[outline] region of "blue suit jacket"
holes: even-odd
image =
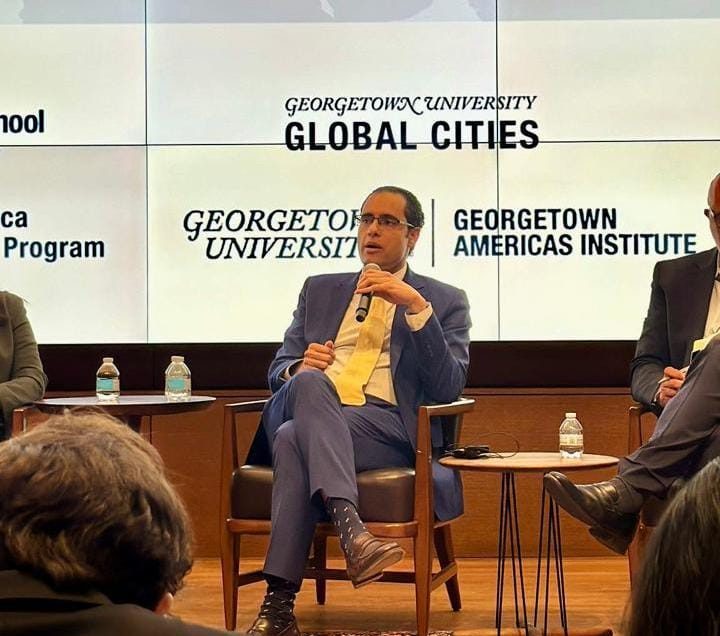
[[[396,311],[392,329],[390,357],[394,388],[401,416],[412,444],[416,444],[417,411],[420,404],[455,401],[464,388],[469,360],[469,307],[465,293],[461,290],[428,277],[416,274],[408,269],[404,280],[432,304],[433,314],[422,329],[413,333],[408,326],[401,307]],[[302,289],[292,322],[270,367],[268,377],[271,390],[275,392],[283,385],[283,371],[295,361],[302,359],[304,352],[310,343],[334,340],[357,284],[359,273],[321,275],[308,278]],[[456,473],[434,462],[435,510],[439,519],[446,519],[460,514],[463,509],[461,481]],[[433,445],[439,447],[442,443],[442,431],[435,425],[432,432]],[[256,462],[258,435],[250,454]]]

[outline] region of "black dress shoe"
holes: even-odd
[[[293,613],[293,606],[295,594],[283,591],[267,593],[261,607],[258,617],[246,633],[247,636],[302,636]]]
[[[571,515],[589,526],[591,535],[604,545],[619,554],[625,554],[636,530],[639,517],[638,512],[623,512],[618,509],[620,494],[613,482],[609,481],[586,485],[574,485],[563,473],[551,472],[544,476],[544,486],[551,497],[565,510]]]
[[[354,587],[358,588],[380,578],[384,569],[400,561],[404,555],[404,550],[396,543],[392,541],[384,541],[367,532],[363,532],[355,538],[349,548],[349,553],[346,558],[347,562],[347,571]]]
[[[278,623],[267,617],[260,617],[260,615],[246,633],[249,636],[302,636],[294,617],[291,623]]]

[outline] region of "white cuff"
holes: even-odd
[[[412,332],[418,331],[423,328],[433,313],[432,305],[429,301],[425,308],[418,313],[414,314],[405,313],[405,319]]]
[[[287,381],[291,379],[292,375],[290,374],[290,370],[297,364],[302,362],[302,357],[290,363],[283,371],[280,375],[281,379]]]

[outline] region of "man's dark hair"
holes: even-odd
[[[404,197],[405,201],[405,214],[407,223],[417,228],[423,227],[424,223],[424,215],[421,204],[415,195],[408,190],[397,186],[388,185],[381,186],[373,190],[366,198],[363,202],[361,209],[369,198],[375,194],[386,192],[400,195]]]
[[[100,413],[73,414],[68,412],[51,418],[26,434],[0,444],[0,554],[5,562],[1,567],[17,569],[43,580],[59,591],[100,591],[116,603],[131,603],[153,610],[166,592],[175,593],[193,564],[190,553],[191,533],[187,513],[176,492],[164,475],[162,461],[156,450],[140,436],[116,420]]]

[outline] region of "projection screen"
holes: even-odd
[[[472,306],[473,341],[636,339],[647,305],[653,263],[713,247],[704,211],[707,185],[720,168],[720,76],[720,5],[715,1],[616,0],[588,3],[569,0],[365,0],[122,0],[4,0],[0,5],[0,285],[24,297],[40,343],[272,342],[282,338],[304,278],[316,273],[359,270],[354,217],[367,193],[379,184],[398,184],[417,193],[427,220],[409,267],[466,289]]]

